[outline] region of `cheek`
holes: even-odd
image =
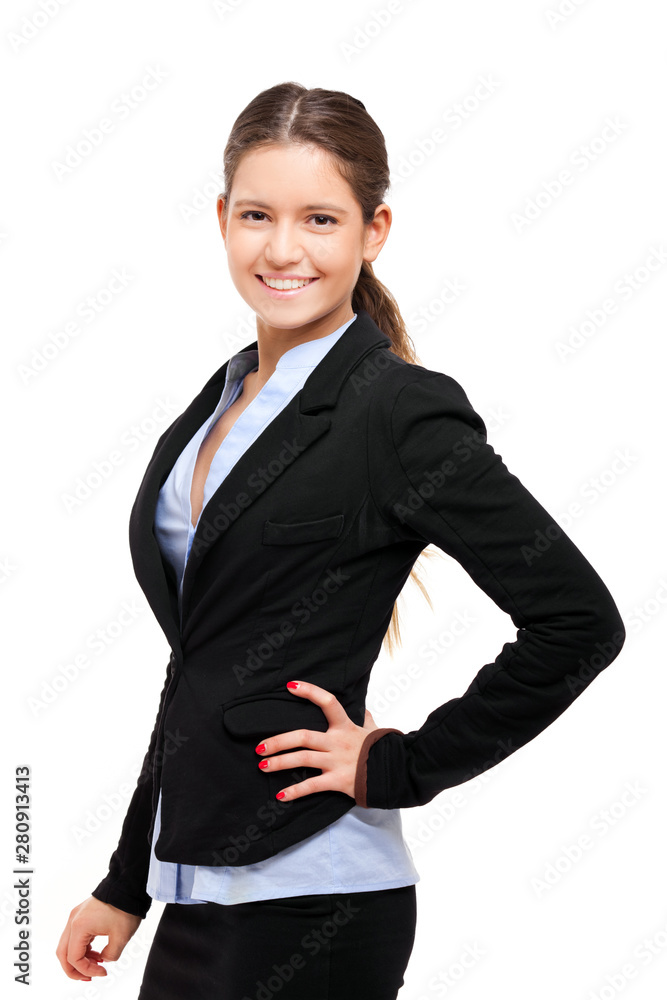
[[[253,239],[251,234],[246,235],[237,233],[233,238],[228,238],[226,247],[230,268],[239,273],[249,268],[258,257],[259,249],[257,238]]]
[[[311,257],[318,268],[324,273],[333,278],[338,277],[344,278],[349,270],[351,262],[354,258],[354,252],[352,247],[347,247],[341,239],[330,238],[325,242],[320,243],[312,248]]]
[[[237,285],[245,280],[248,276],[247,268],[241,264],[237,258],[233,260],[228,258],[228,268],[230,276]]]

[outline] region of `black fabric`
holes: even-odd
[[[208,902],[200,904],[166,903],[145,966],[138,1000],[282,1000],[396,1000],[414,944],[417,906],[415,885],[398,888],[352,893],[303,895],[229,905]]]
[[[393,606],[422,550],[431,542],[453,559],[509,618],[515,627],[494,660],[478,667],[466,691],[432,710],[418,730],[386,733],[370,746],[364,778],[367,808],[407,808],[426,804],[440,792],[497,765],[551,724],[619,654],[626,633],[613,596],[586,557],[487,441],[485,424],[456,379],[401,359],[367,312],[361,311],[311,373],[302,387],[238,460],[202,512],[183,579],[183,623],[176,618],[173,581],[166,572],[152,528],[159,489],[188,440],[217,405],[227,366],[223,366],[158,441],[131,513],[130,544],[136,576],[173,651],[145,764],[106,876],[92,892],[96,898],[143,916],[150,902],[145,890],[157,797],[162,787],[161,829],[155,848],[157,860],[204,866],[242,866],[264,860],[326,828],[356,804],[352,796],[326,788],[280,803],[275,793],[322,772],[315,766],[260,771],[254,745],[279,733],[327,728],[321,708],[286,691],[289,680],[310,681],[333,693],[354,723],[363,726],[368,682],[390,621]],[[567,472],[567,451],[543,448],[534,459]],[[594,444],[594,429],[589,423],[580,429]]]

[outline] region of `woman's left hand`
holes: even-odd
[[[278,734],[261,742],[259,746],[265,746],[263,751],[257,751],[267,762],[266,771],[274,771],[301,766],[320,768],[322,774],[285,787],[279,801],[288,801],[323,790],[335,790],[343,792],[353,798],[357,765],[361,746],[369,732],[379,728],[366,708],[364,726],[354,724],[339,701],[332,693],[313,683],[299,681],[297,688],[287,688],[295,697],[305,697],[320,706],[330,724],[327,731],[323,732],[304,729]],[[311,748],[271,757],[270,755],[295,746]]]

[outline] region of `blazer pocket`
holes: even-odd
[[[282,696],[270,697],[264,695],[247,699],[242,702],[222,707],[224,728],[233,736],[238,737],[253,736],[267,739],[271,736],[303,728],[323,732],[328,730],[328,721],[322,709],[312,702],[288,694],[290,702]]]
[[[344,521],[344,514],[341,513],[315,520],[287,523],[282,523],[266,520],[263,528],[262,543],[273,545],[289,545],[319,541],[338,537],[342,532]]]

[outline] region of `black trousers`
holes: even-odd
[[[416,927],[416,886],[352,893],[303,895],[225,905],[209,902],[198,904],[166,903],[147,958],[138,1000],[338,1000],[396,1000],[413,947]]]

